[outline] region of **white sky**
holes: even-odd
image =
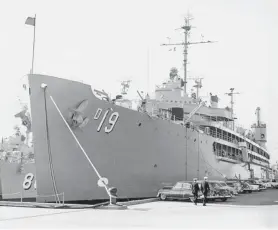
[[[161,47],[160,43],[168,43],[167,37],[171,37],[171,42],[180,42],[184,39],[182,31],[174,30],[183,24],[183,18],[189,10],[195,19],[191,23],[196,27],[191,34],[190,41],[199,41],[202,33],[206,39],[219,41],[213,44],[194,45],[189,50],[189,77],[204,77],[201,95],[205,95],[210,92],[219,96],[221,107],[229,104],[229,98],[223,94],[233,87],[242,94],[235,96],[235,111],[239,119],[239,123],[249,128],[255,120],[255,111],[257,106],[261,107],[263,121],[267,123],[268,131],[268,141],[267,145],[272,155],[273,160],[278,160],[278,142],[276,135],[278,129],[276,103],[278,99],[277,83],[278,37],[278,1],[272,0],[241,0],[225,1],[221,0],[163,1],[111,1],[71,1],[67,0],[51,1],[0,1],[0,65],[0,104],[2,109],[0,116],[0,136],[6,136],[12,133],[14,124],[19,122],[13,115],[19,111],[18,95],[22,85],[21,78],[31,70],[33,27],[24,24],[27,17],[37,15],[35,65],[35,73],[46,74],[82,81],[91,84],[93,88],[103,89],[113,95],[120,90],[120,80],[132,79],[129,97],[136,97],[136,89],[147,91],[147,51],[149,46],[150,54],[150,70],[149,87],[150,91],[154,91],[155,85],[161,83],[168,78],[170,68],[176,66],[179,70],[182,77],[182,47],[177,48],[177,52],[169,52],[169,47]]]

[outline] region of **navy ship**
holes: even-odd
[[[141,99],[136,109],[131,106],[132,102],[121,95],[113,99],[106,92],[95,89],[91,86],[80,82],[45,75],[33,74],[28,75],[28,83],[27,88],[30,95],[33,140],[35,157],[36,178],[36,196],[38,202],[48,202],[102,200],[111,197],[111,188],[116,187],[118,198],[137,198],[154,197],[162,186],[182,180],[190,180],[206,176],[214,180],[222,180],[234,178],[244,179],[251,178],[269,178],[271,171],[269,164],[270,155],[266,148],[266,124],[260,121],[260,108],[256,109],[257,123],[252,125],[250,130],[237,127],[235,123],[233,104],[234,89],[230,88],[231,106],[223,108],[218,107],[218,96],[211,94],[208,102],[202,100],[198,93],[202,85],[201,79],[195,79],[196,92],[189,95],[186,88],[187,84],[187,60],[188,46],[195,44],[211,42],[188,42],[188,34],[191,28],[188,18],[182,28],[185,34],[185,41],[179,44],[184,47],[184,76],[182,80],[175,68],[171,69],[168,81],[155,88],[155,97],[143,96],[139,93]],[[30,180],[30,185],[35,182]]]
[[[30,114],[27,112],[28,108],[24,107],[15,117],[20,118],[22,122],[22,126],[15,126],[14,129],[15,130],[14,134],[6,138],[2,138],[0,146],[0,180],[1,184],[0,186],[1,190],[0,194],[2,200],[25,201],[36,201],[36,183],[30,183],[35,181],[35,172],[34,153],[34,149],[32,143],[30,139],[30,130],[31,126],[30,119]],[[26,127],[26,132],[24,132],[21,128]]]

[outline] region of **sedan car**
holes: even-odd
[[[271,188],[272,187],[271,184],[271,180],[269,180],[265,179],[267,180],[262,180],[262,184],[267,188]]]
[[[261,191],[260,187],[258,186],[260,185],[256,185],[249,182],[243,182],[250,187],[248,188],[251,188],[253,192],[254,191]]]
[[[266,190],[266,186],[263,184],[264,183],[258,180],[255,180],[249,179],[247,182],[253,185],[258,185],[260,190],[260,191],[265,190]]]
[[[235,189],[238,194],[241,193],[243,193],[243,187],[240,182],[232,181],[226,181],[226,184],[231,187]]]
[[[230,192],[232,196],[238,195],[238,193],[236,189],[235,188],[228,185],[223,181],[218,181],[218,183],[221,187],[226,189]]]
[[[278,189],[278,182],[274,179],[272,179],[270,183],[271,187],[271,188],[275,188]]]
[[[194,182],[188,181],[184,182],[178,182],[172,187],[166,186],[168,187],[164,187],[158,191],[157,197],[158,197],[162,200],[170,199],[173,200],[191,200],[193,199],[192,188],[192,183]],[[210,187],[210,191],[208,195],[207,199],[210,200],[220,199],[224,201],[228,199],[226,198],[232,197],[227,194],[227,190],[222,188],[217,188],[213,187],[211,183],[209,182]],[[201,190],[200,190],[198,194],[198,199],[202,199],[202,194]],[[201,181],[198,181],[199,187],[201,188]]]
[[[193,196],[192,191],[192,186],[190,182],[177,182],[173,187],[169,186],[164,187],[158,191],[157,197],[158,197],[162,200],[170,199],[175,200],[175,199],[182,200],[188,200]]]

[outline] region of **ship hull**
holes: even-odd
[[[72,129],[74,134],[89,158],[102,177],[108,178],[108,187],[117,187],[119,198],[135,198],[154,197],[163,185],[174,183],[181,180],[191,180],[196,177],[201,178],[208,175],[210,179],[224,179],[224,175],[228,177],[235,177],[235,174],[240,174],[242,178],[248,178],[250,174],[247,168],[239,164],[232,164],[218,161],[213,152],[213,138],[192,128],[186,128],[181,125],[174,124],[170,121],[150,117],[143,113],[117,106],[107,101],[98,99],[93,93],[91,87],[82,83],[67,80],[43,75],[29,75],[29,83],[31,94],[32,127],[34,135],[34,144],[38,197],[37,201],[41,202],[54,201],[53,197],[40,197],[40,194],[52,195],[56,193],[61,194],[58,199],[68,201],[95,200],[109,199],[104,187],[98,187],[98,176],[85,156],[50,98],[51,96],[65,119],[69,120],[69,111],[86,99],[89,103],[83,112],[83,118],[88,117],[88,123],[81,128]],[[42,83],[47,85],[46,91],[40,87]]]
[[[36,179],[36,172],[35,163],[24,164],[22,172],[19,170],[21,165],[20,163],[13,163],[0,161],[0,168],[1,188],[2,200],[13,200],[32,201],[36,201],[36,187],[35,183]],[[27,182],[30,178],[31,182]]]

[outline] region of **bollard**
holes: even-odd
[[[110,194],[110,204],[111,204],[115,205],[117,202],[117,188],[113,187],[112,188],[108,188],[110,189],[108,190]]]
[[[122,210],[127,209],[127,206],[125,205],[121,205],[117,204],[117,188],[113,187],[112,187],[108,189],[110,201],[111,202],[107,205],[103,205],[97,208],[99,209],[103,209],[118,210]]]

